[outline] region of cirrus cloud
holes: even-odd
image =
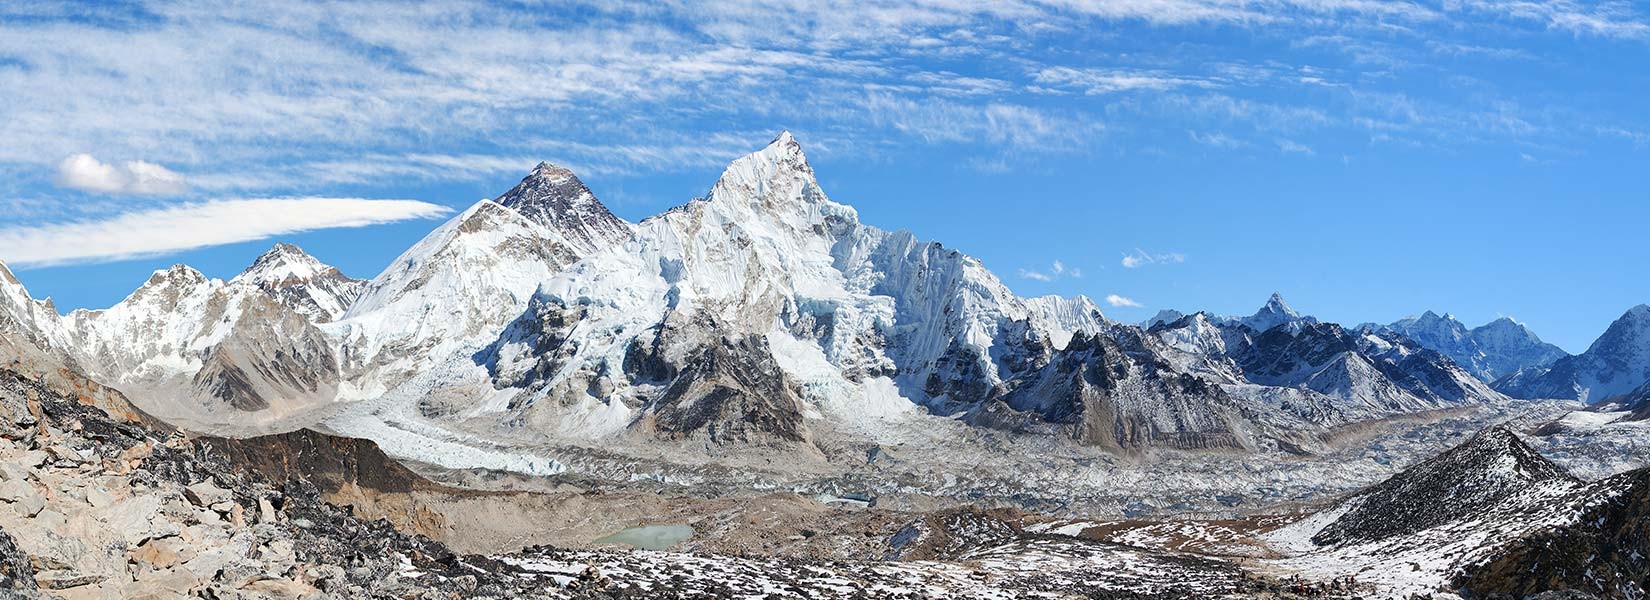
[[[1186,262],[1186,255],[1177,252],[1159,253],[1152,253],[1137,249],[1132,253],[1125,254],[1121,260],[1121,266],[1131,269],[1153,264],[1176,264]]]
[[[352,198],[297,197],[293,198],[243,199],[219,200],[124,213],[100,220],[66,222],[36,226],[13,226],[0,229],[0,260],[17,267],[34,267],[112,261],[171,253],[320,229],[360,227],[414,219],[435,218],[452,212],[448,207],[415,200],[379,200]]]

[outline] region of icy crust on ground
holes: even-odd
[[[1109,597],[1150,598],[1242,598],[1272,587],[1269,583],[1249,579],[1234,565],[1201,558],[1059,536],[1030,536],[969,551],[951,561],[927,561],[802,563],[795,560],[706,556],[641,551],[622,555],[594,552],[566,552],[539,558],[530,551],[521,556],[503,559],[511,565],[575,587],[596,585],[643,594],[660,594],[802,598],[920,597],[981,599]]]
[[[1329,499],[1379,481],[1412,464],[1454,446],[1481,429],[1516,413],[1509,404],[1357,426],[1321,455],[1299,455],[1275,448],[1258,452],[1205,452],[1159,451],[1129,458],[1042,435],[1017,435],[932,417],[880,421],[883,435],[902,440],[897,443],[852,442],[826,445],[827,461],[803,460],[774,454],[756,457],[705,454],[703,443],[608,440],[598,445],[545,442],[487,446],[444,430],[370,432],[393,457],[460,470],[469,467],[443,447],[450,442],[498,452],[494,468],[521,473],[531,472],[521,463],[550,461],[567,469],[554,480],[593,485],[628,482],[699,495],[736,496],[749,490],[793,490],[809,496],[821,494],[875,498],[880,507],[920,509],[975,504],[1015,507],[1052,515],[1110,518],[1188,517],[1227,518]],[[1528,430],[1561,415],[1574,405],[1531,403],[1513,423]],[[844,439],[823,426],[816,434],[825,439]],[[403,427],[407,422],[379,423],[371,427]]]

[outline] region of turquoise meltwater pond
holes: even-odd
[[[593,544],[622,544],[644,550],[665,550],[691,538],[695,531],[688,525],[650,525],[627,527],[614,534],[595,540]]]

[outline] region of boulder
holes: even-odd
[[[140,495],[118,502],[105,512],[104,519],[106,523],[115,534],[125,541],[128,547],[135,547],[150,539],[168,537],[177,535],[181,529],[178,523],[166,518],[162,510],[164,498],[154,495]]]
[[[195,556],[195,549],[181,538],[175,537],[168,538],[152,539],[144,543],[127,555],[131,560],[153,570],[169,569],[191,559]]]
[[[0,499],[10,504],[20,514],[27,517],[33,517],[45,507],[46,499],[34,485],[24,480],[18,479],[13,479],[0,484]]]
[[[231,492],[218,487],[209,479],[186,487],[184,492],[189,501],[197,506],[210,508],[214,505],[232,500]]]
[[[87,486],[85,493],[85,498],[88,504],[96,508],[106,508],[114,503],[114,497],[109,491],[97,485]]]
[[[60,569],[38,572],[35,576],[35,580],[40,588],[50,590],[60,590],[98,583],[105,579],[104,575],[84,573],[70,569]]]

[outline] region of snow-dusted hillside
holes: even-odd
[[[1529,447],[1511,431],[1498,426],[1485,431],[1453,449],[1421,463],[1330,508],[1264,536],[1275,548],[1292,556],[1273,563],[1314,578],[1352,575],[1393,595],[1442,594],[1484,597],[1507,593],[1516,598],[1551,590],[1577,590],[1606,597],[1643,598],[1645,578],[1650,572],[1650,536],[1644,535],[1644,517],[1650,509],[1650,469],[1640,469],[1588,483],[1573,477]]]

